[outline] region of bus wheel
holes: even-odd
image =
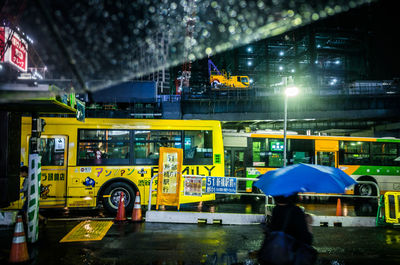
[[[377,195],[377,191],[375,186],[371,184],[357,184],[355,190],[357,195],[366,196],[375,196]]]
[[[126,210],[129,211],[133,209],[133,207],[135,199],[135,193],[133,189],[129,184],[122,182],[116,182],[109,185],[104,191],[103,196],[103,205],[106,210],[110,213],[114,213],[113,214],[117,213],[119,203],[121,194],[122,192],[124,193],[125,207]]]

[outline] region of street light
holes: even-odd
[[[296,96],[299,92],[299,90],[297,87],[293,86],[290,86],[285,89],[284,112],[284,159],[284,168],[287,164],[287,141],[286,137],[287,129],[287,109],[288,97],[292,97]]]

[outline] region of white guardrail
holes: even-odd
[[[250,193],[246,192],[226,193],[222,193],[218,192],[218,194],[233,195],[238,195],[255,196],[259,196],[266,197],[266,205],[268,205],[269,199],[270,198],[273,200],[272,196],[267,196],[263,193]],[[148,211],[151,211],[151,206],[152,196],[151,196],[153,192],[157,191],[157,189],[153,189],[153,182],[156,177],[160,174],[156,174],[151,178],[149,190],[150,194],[149,193]],[[187,177],[205,179],[208,177],[215,177],[217,176],[212,176],[194,175],[183,175],[184,178]],[[234,178],[238,181],[255,181],[260,180],[257,178]]]
[[[218,194],[233,195],[238,195],[255,196],[259,196],[266,197],[266,204],[268,204],[268,198],[271,198],[272,200],[274,199],[270,196],[267,196],[263,193],[251,193],[245,192],[227,193],[229,192],[225,193],[218,192]],[[153,191],[153,182],[156,177],[158,177],[158,174],[157,174],[153,176],[150,181],[150,188],[149,193],[150,191],[149,197],[149,201],[147,210],[150,211],[151,211],[151,196],[154,191],[158,191],[155,189]],[[208,177],[215,177],[217,176],[212,176],[194,175],[183,175],[184,178],[188,177],[193,178],[199,178],[204,179]],[[243,181],[256,181],[260,179],[256,178],[235,178],[236,180]]]
[[[371,181],[358,181],[357,184],[371,184],[375,186],[377,195],[375,196],[367,196],[347,194],[336,194],[304,193],[300,193],[300,196],[305,196],[326,197],[343,197],[360,198],[364,198],[377,199],[377,203],[379,203],[380,191],[379,186],[375,182]],[[268,195],[268,196],[263,193],[235,192],[237,193],[219,193],[217,194],[234,195],[257,196],[261,196],[266,198],[265,205],[267,210],[267,206],[273,206],[275,205],[273,197]],[[157,191],[157,189],[153,189],[153,181],[160,174],[156,174],[151,178],[149,190],[150,195],[149,193],[148,211],[151,211],[152,193]],[[212,177],[214,176],[192,175],[183,175],[183,177],[199,178],[204,179],[208,177]],[[238,181],[258,181],[258,178],[234,178]]]

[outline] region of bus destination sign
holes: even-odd
[[[237,182],[236,178],[226,177],[207,177],[206,180],[206,193],[236,193],[237,189]]]

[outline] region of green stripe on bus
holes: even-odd
[[[389,142],[396,143],[400,143],[400,139],[377,139],[377,142]]]
[[[399,176],[400,174],[400,167],[396,166],[361,166],[352,174],[355,175],[394,175]]]

